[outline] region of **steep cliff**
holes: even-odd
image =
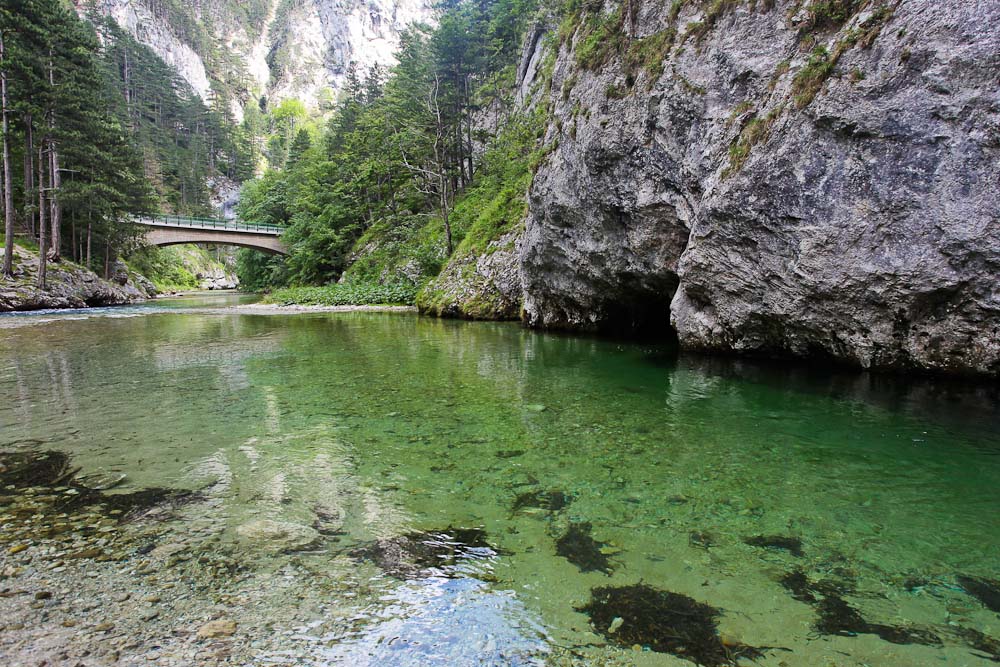
[[[269,100],[302,99],[315,109],[323,99],[332,100],[352,63],[363,76],[375,66],[391,66],[401,31],[414,21],[433,21],[433,4],[428,0],[383,0],[335,2],[331,0],[201,0],[189,4],[173,0],[105,0],[99,6],[142,43],[146,45],[176,70],[206,102],[220,94],[227,98],[238,121],[242,118],[244,106],[262,96]]]
[[[828,357],[862,366],[1000,374],[1000,31],[1000,3],[942,2],[678,0],[583,7],[570,12],[526,60],[547,47],[557,53],[547,86],[550,121],[546,140],[553,150],[533,178],[525,227],[517,245],[525,322],[536,327],[585,330],[653,328],[676,332],[683,348],[780,356]],[[543,67],[534,67],[534,77],[549,76]]]

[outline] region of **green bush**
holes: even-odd
[[[264,303],[284,305],[310,305],[333,306],[364,305],[414,305],[417,289],[414,285],[399,284],[387,285],[356,283],[348,283],[316,287],[289,287],[276,290],[264,298]]]
[[[141,249],[128,258],[127,263],[131,269],[145,276],[161,291],[167,291],[197,289],[200,285],[198,278],[191,272],[186,264],[192,263],[189,257],[186,262],[184,250],[179,247],[172,247],[162,248],[150,246]],[[198,252],[204,252],[204,249],[197,249]]]

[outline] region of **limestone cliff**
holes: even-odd
[[[1000,6],[997,2],[913,0],[900,1],[680,0],[585,7],[563,19],[525,58],[538,62],[541,49],[556,50],[553,68],[521,66],[524,78],[547,77],[551,112],[547,141],[553,150],[532,181],[526,224],[516,252],[526,323],[534,327],[585,330],[656,328],[675,331],[683,348],[775,356],[828,357],[864,367],[1000,374],[1000,30]]]
[[[273,101],[291,98],[301,99],[314,108],[324,99],[333,101],[352,63],[363,76],[375,66],[391,66],[401,32],[413,21],[433,22],[434,10],[431,0],[350,0],[338,3],[332,0],[203,0],[191,3],[156,0],[103,0],[98,7],[176,70],[207,103],[220,87],[232,94],[233,113],[240,121],[245,104],[256,103],[259,95]]]

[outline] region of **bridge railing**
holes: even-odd
[[[241,222],[217,219],[186,216],[164,215],[157,215],[141,218],[139,222],[156,226],[169,226],[189,228],[214,229],[233,231],[241,231],[279,235],[284,231],[284,227],[276,225]]]

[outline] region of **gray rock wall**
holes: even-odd
[[[704,3],[687,1],[673,18],[668,4],[644,3],[635,21],[637,38],[673,29],[679,33],[658,77],[647,68],[626,67],[628,42],[593,71],[580,67],[569,43],[561,46],[552,77],[553,121],[548,140],[558,145],[534,178],[526,229],[518,247],[526,323],[538,327],[596,330],[672,324],[684,348],[769,355],[826,356],[862,366],[1000,374],[1000,29],[1000,1],[855,2],[860,8],[844,23],[811,20],[808,1]],[[825,45],[831,65],[810,102],[802,92],[812,50]],[[699,20],[710,27],[699,36],[688,27]]]
[[[139,302],[156,295],[156,290],[152,283],[140,274],[129,271],[124,262],[116,261],[111,268],[109,280],[104,280],[91,271],[65,260],[58,263],[47,263],[46,290],[41,290],[36,287],[38,264],[37,255],[15,245],[13,278],[0,277],[0,312],[121,305]]]

